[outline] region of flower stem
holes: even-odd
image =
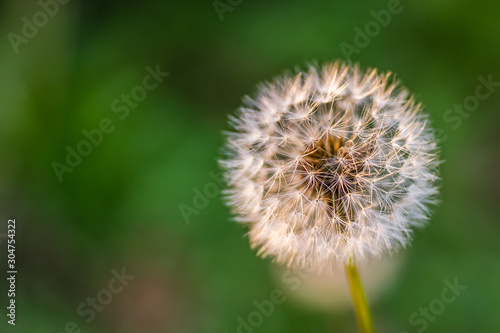
[[[363,289],[361,282],[354,260],[351,260],[349,264],[345,265],[345,268],[350,287],[351,294],[355,311],[357,317],[359,328],[362,333],[375,333],[371,313]]]

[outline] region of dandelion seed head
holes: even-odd
[[[436,141],[427,116],[411,94],[388,74],[380,73],[373,69],[362,72],[359,67],[338,62],[321,67],[311,65],[306,72],[286,75],[260,86],[254,97],[244,99],[244,105],[230,120],[232,131],[228,133],[222,165],[228,185],[225,196],[237,219],[248,226],[251,245],[263,256],[271,256],[278,262],[295,268],[332,267],[355,258],[360,261],[376,258],[394,251],[408,244],[414,227],[422,226],[428,218],[430,206],[435,203],[437,172],[439,161]]]

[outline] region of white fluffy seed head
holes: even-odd
[[[427,115],[422,113],[420,104],[388,74],[379,73],[373,69],[363,72],[342,62],[322,66],[310,66],[308,71],[282,77],[260,86],[254,98],[246,97],[236,116],[229,118],[233,130],[228,133],[224,159],[220,161],[228,183],[227,200],[238,220],[248,225],[251,244],[264,256],[272,256],[278,262],[296,268],[331,268],[354,259],[361,261],[395,251],[409,242],[413,227],[422,225],[428,217],[430,204],[434,203],[437,187],[438,148]]]

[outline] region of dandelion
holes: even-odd
[[[359,282],[354,261],[361,262],[386,255],[408,244],[414,227],[422,226],[429,217],[429,206],[435,201],[438,159],[436,141],[427,115],[422,112],[422,106],[392,76],[370,69],[363,73],[358,67],[338,62],[320,67],[311,65],[307,72],[285,75],[271,82],[260,85],[254,97],[246,97],[243,106],[230,120],[232,131],[228,133],[224,158],[221,162],[228,183],[227,200],[238,220],[248,226],[251,245],[263,256],[271,256],[278,262],[293,268],[330,270],[340,264],[345,264],[352,286]]]

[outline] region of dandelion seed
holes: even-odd
[[[306,72],[286,75],[260,87],[254,97],[245,99],[244,105],[230,121],[233,131],[229,132],[225,152],[225,158],[221,161],[229,187],[226,191],[228,201],[239,221],[248,225],[251,245],[263,256],[271,256],[278,262],[296,268],[319,268],[330,269],[338,264],[348,264],[352,260],[361,261],[382,256],[408,244],[414,227],[422,226],[427,218],[437,190],[438,148],[427,116],[408,91],[389,75],[371,69],[363,73],[357,66],[352,67],[340,62],[321,67],[310,66]]]

